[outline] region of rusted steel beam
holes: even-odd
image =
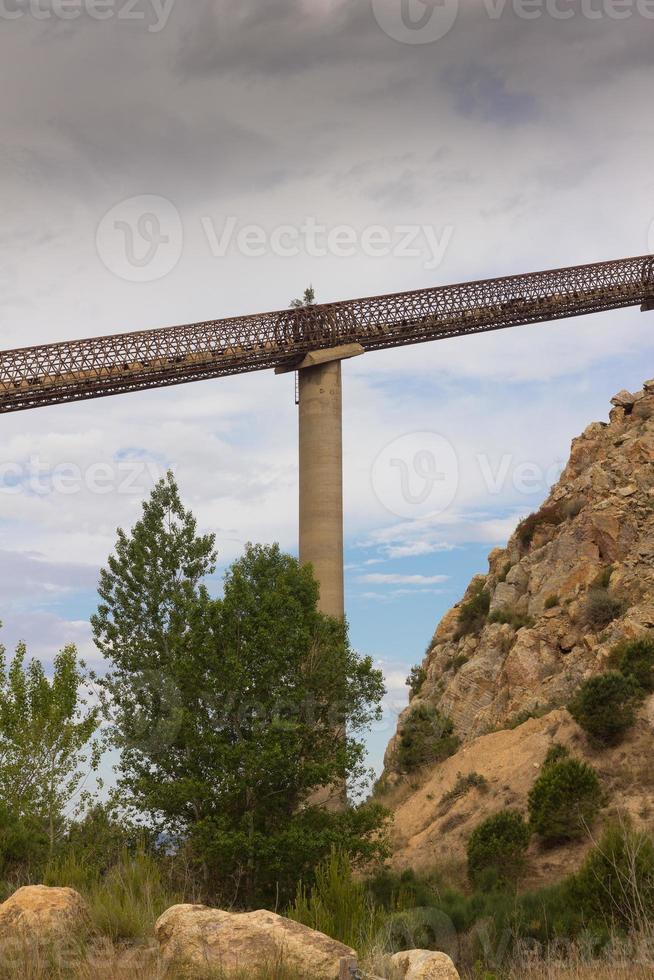
[[[635,306],[650,310],[654,304],[654,255],[613,261],[260,314],[0,352],[0,414],[15,411],[274,368],[293,368],[311,352],[357,343],[367,352]]]

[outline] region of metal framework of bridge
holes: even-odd
[[[341,360],[367,352],[636,306],[654,311],[654,256],[639,257],[260,314],[25,348],[0,352],[0,414],[274,368],[278,373],[299,372],[300,460],[300,561],[312,563],[321,589],[320,607],[328,614],[340,617],[344,615]]]

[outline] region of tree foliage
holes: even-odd
[[[576,758],[564,758],[546,765],[531,790],[528,797],[530,826],[547,843],[576,839],[585,836],[592,825],[600,808],[603,796],[600,781],[594,769]]]
[[[73,646],[66,647],[55,657],[52,680],[48,679],[41,663],[35,659],[26,663],[27,652],[24,644],[20,644],[11,662],[7,663],[4,647],[0,647],[0,826],[4,827],[0,848],[5,848],[5,863],[20,862],[27,858],[31,841],[37,849],[46,841],[50,852],[64,829],[66,816],[71,807],[82,802],[83,783],[89,770],[96,769],[99,762],[100,742],[95,738],[99,725],[98,709],[89,707],[84,700],[82,689],[88,678]]]
[[[482,885],[486,882],[495,885],[506,886],[515,884],[524,869],[527,849],[530,837],[529,827],[521,814],[517,811],[507,809],[484,820],[472,833],[467,846],[468,874],[472,884]]]
[[[654,693],[654,639],[650,634],[637,639],[620,643],[615,646],[611,652],[611,661],[624,676],[632,678],[645,693]]]
[[[581,727],[597,742],[608,744],[618,741],[635,722],[636,710],[640,697],[640,690],[634,680],[616,671],[606,673],[592,677],[583,683],[569,706],[569,711]]]
[[[441,714],[435,706],[424,703],[420,703],[411,708],[398,730],[399,739],[397,751],[397,760],[400,771],[411,772],[423,766],[443,760],[453,754],[459,746],[459,739],[454,733],[454,726],[451,719]]]
[[[317,611],[318,587],[311,570],[274,547],[248,546],[243,557],[226,572],[223,598],[212,600],[201,579],[214,569],[214,538],[198,536],[193,516],[183,508],[171,474],[156,487],[140,521],[129,536],[120,531],[115,553],[101,579],[102,604],[93,622],[96,641],[113,666],[104,683],[107,706],[113,713],[121,756],[119,789],[132,807],[164,831],[186,840],[208,876],[219,876],[228,883],[231,896],[270,898],[276,889],[291,897],[298,877],[309,872],[335,845],[365,857],[376,849],[369,836],[383,819],[377,805],[338,813],[313,805],[316,791],[339,793],[345,779],[354,787],[364,775],[361,733],[378,715],[384,685],[370,658],[361,658],[350,648],[346,626]]]

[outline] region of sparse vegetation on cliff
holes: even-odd
[[[521,814],[514,810],[505,810],[483,821],[474,831],[470,838],[467,849],[468,871],[471,882],[477,886],[484,885],[486,889],[501,886],[515,885],[524,870],[530,835],[529,827]]]
[[[410,710],[399,731],[399,742],[397,750],[398,765],[403,772],[410,773],[426,765],[443,760],[455,752],[459,744],[459,739],[454,733],[454,728],[451,719],[444,716],[432,705],[420,704]]]
[[[583,838],[591,830],[601,806],[603,795],[600,781],[596,773],[590,766],[575,758],[561,758],[555,761],[551,758],[545,764],[528,797],[529,820],[531,828],[547,844]]]
[[[600,743],[609,744],[618,740],[635,722],[637,708],[640,698],[640,691],[634,680],[617,671],[613,671],[592,677],[583,683],[569,706],[570,713],[591,738]]]
[[[459,608],[457,639],[479,631],[486,621],[490,606],[490,594],[486,588],[483,581],[479,579],[472,588],[470,597],[463,602]]]

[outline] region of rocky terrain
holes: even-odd
[[[644,704],[637,724],[621,746],[598,752],[564,709],[584,679],[608,669],[610,651],[621,640],[639,637],[654,627],[654,379],[639,393],[620,392],[614,399],[609,423],[594,422],[573,443],[568,465],[540,510],[521,523],[507,545],[490,553],[488,575],[474,578],[461,602],[446,614],[438,626],[421,669],[416,674],[411,701],[386,752],[380,795],[395,809],[394,865],[424,870],[448,862],[464,861],[465,843],[473,827],[488,814],[508,805],[526,810],[526,796],[553,740],[568,745],[598,769],[609,791],[606,814],[624,808],[639,822],[654,825],[651,754],[654,705],[651,699]],[[410,714],[421,705],[432,706],[452,722],[461,748],[447,760],[407,773],[401,763],[400,738]],[[531,874],[535,882],[549,880],[579,864],[587,843],[541,852],[532,844]],[[464,783],[458,778],[475,775]]]

